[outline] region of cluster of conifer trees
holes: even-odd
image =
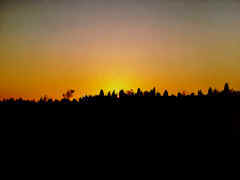
[[[170,98],[165,98],[165,102],[168,99],[175,99],[175,101],[184,101],[185,97],[220,97],[218,98],[225,97],[240,97],[240,92],[234,90],[229,87],[228,83],[226,83],[222,91],[215,89],[209,88],[208,93],[204,94],[200,89],[197,94],[192,93],[188,94],[184,93],[177,93],[177,95],[170,95],[166,89],[162,94],[158,92],[154,88],[149,91],[143,91],[139,88],[136,93],[132,90],[126,91],[122,90],[117,93],[115,91],[105,94],[103,90],[100,91],[99,95],[89,96],[85,96],[78,99],[73,98],[75,92],[74,90],[70,90],[63,94],[63,98],[60,100],[54,100],[46,96],[42,97],[38,101],[32,100],[25,100],[21,98],[17,99],[4,99],[0,101],[0,104],[99,104],[105,103],[108,104],[115,104],[128,103],[128,101],[132,103],[137,102],[135,103],[140,103],[146,100],[146,99],[154,101],[161,101],[161,99],[165,97],[169,97]]]

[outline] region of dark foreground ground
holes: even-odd
[[[240,136],[240,113],[238,112],[234,112],[232,116],[233,116],[232,119],[232,136]]]
[[[240,136],[240,97],[184,97],[180,98],[172,97],[124,97],[119,100],[117,104],[112,102],[111,99],[104,97],[98,97],[92,105],[79,105],[75,102],[53,103],[32,104],[24,103],[27,105],[11,105],[9,104],[0,106],[2,117],[1,123],[12,123],[13,129],[19,127],[36,132],[42,129],[47,132],[63,130],[61,132],[78,132],[85,133],[89,135],[106,133],[110,135],[116,134],[126,136],[129,134],[136,135],[144,134],[151,137],[168,136],[202,137],[213,136]]]

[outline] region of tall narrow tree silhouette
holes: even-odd
[[[154,87],[150,92],[150,96],[156,96],[156,88]]]
[[[208,89],[208,96],[212,96],[213,95],[213,91],[211,87]]]
[[[140,88],[138,88],[137,93],[136,95],[139,96],[143,96],[143,94]]]
[[[213,96],[217,96],[219,93],[217,89],[215,88],[213,92]]]
[[[102,90],[100,90],[99,96],[102,97],[104,97],[104,91]]]
[[[226,93],[230,92],[229,84],[227,83],[225,83],[224,88],[224,92]]]
[[[169,95],[167,90],[165,90],[163,94],[164,97],[168,97]]]
[[[200,97],[205,95],[203,94],[202,90],[198,90],[198,96],[200,96]]]
[[[43,95],[45,96],[41,97],[39,102],[40,104],[45,103],[47,103],[49,99],[47,95]]]
[[[115,90],[113,90],[112,95],[113,98],[117,98],[117,96],[115,92]]]

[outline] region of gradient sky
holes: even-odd
[[[221,89],[227,80],[234,89],[240,89],[240,0],[234,0],[96,0],[0,0],[0,98],[11,97],[38,98],[45,94],[55,98],[60,98],[62,93],[70,88],[77,90],[77,95],[96,94],[101,88],[105,90],[138,88],[149,89],[155,86],[161,93],[166,87],[172,94],[182,90],[191,91],[196,91],[200,88],[205,90],[210,86]]]

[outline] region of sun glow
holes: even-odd
[[[121,79],[122,80],[118,79],[120,80],[112,80],[105,84],[105,86],[104,91],[107,92],[111,91],[111,92],[115,91],[116,93],[120,91],[121,90],[127,90],[131,89],[130,83],[127,81],[125,81]]]
[[[135,93],[139,87],[143,91],[156,87],[162,93],[167,88],[170,94],[185,90],[197,92],[199,88],[206,91],[210,84],[220,90],[225,82],[230,82],[234,89],[240,89],[240,80],[239,76],[240,66],[239,60],[240,28],[240,1],[236,0],[209,1],[205,2],[200,1],[188,2],[177,0],[167,1],[163,0],[133,1],[99,1],[95,0],[89,1],[63,1],[52,0],[47,3],[40,1],[26,0],[5,1],[0,7],[0,98],[39,98],[45,95],[49,97],[61,99],[64,92],[70,89],[76,90],[76,96],[93,95],[98,94],[102,88],[106,94],[114,89],[116,93],[121,90],[127,91],[133,89]]]

